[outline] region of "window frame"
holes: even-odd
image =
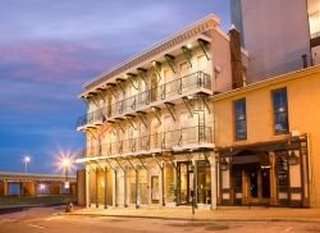
[[[242,98],[238,99],[237,99],[233,101],[233,123],[234,127],[233,128],[234,140],[237,141],[243,141],[247,140],[248,136],[248,129],[247,112],[247,101],[245,97]],[[239,103],[242,102],[244,103],[244,119],[239,121],[237,118],[236,113],[237,113],[236,109],[237,103]],[[245,136],[243,137],[239,137],[238,130],[237,131],[238,122],[245,122]]]
[[[273,89],[271,92],[271,100],[272,108],[273,124],[273,129],[274,135],[282,135],[289,134],[290,130],[289,119],[289,109],[288,92],[287,87],[279,87],[281,88]],[[286,102],[285,111],[283,112],[276,111],[275,104],[275,100],[274,98],[276,93],[284,91],[285,93],[286,98]],[[286,119],[287,129],[285,130],[277,130],[276,126],[277,122],[276,123],[277,115],[278,114],[286,114]]]

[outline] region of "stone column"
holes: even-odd
[[[216,168],[217,161],[216,160],[216,154],[214,153],[213,152],[209,160],[210,164],[211,178],[211,209],[213,210],[217,209],[217,181],[216,177],[217,173]]]
[[[139,171],[137,167],[135,171],[136,175],[136,201],[135,199],[136,204],[136,208],[139,208],[140,201],[139,200],[140,195],[139,190]]]
[[[193,195],[194,195],[193,197],[195,201],[195,207],[197,207],[198,197],[198,169],[197,162],[196,160],[192,160],[193,170]]]
[[[96,204],[96,208],[99,208],[99,169],[100,168],[96,167],[95,172],[95,183],[96,195],[95,200]]]
[[[160,164],[160,186],[161,184],[160,189],[160,204],[161,206],[165,206],[165,193],[164,193],[165,191],[164,186],[165,188],[164,169],[164,164],[162,161]]]
[[[151,178],[151,174],[149,170],[148,169],[147,178],[148,194],[148,204],[151,205],[152,205],[152,187]]]
[[[181,174],[179,174],[179,169],[178,171],[179,167],[177,163],[176,164],[175,169],[176,173],[175,171],[176,177],[176,185],[175,187],[176,191],[175,189],[176,195],[176,205],[178,206],[180,203],[180,190]]]
[[[113,173],[113,190],[112,188],[113,193],[112,204],[115,208],[116,207],[118,206],[117,199],[118,192],[117,187],[118,189],[117,182],[118,177],[117,172],[114,168]]]
[[[173,162],[173,171],[174,187],[175,202],[175,206],[177,206],[178,202],[177,201],[178,192],[177,194],[177,182],[178,184],[177,177],[178,179],[177,174],[177,163],[175,162]]]
[[[123,175],[124,179],[123,177],[124,189],[124,207],[127,208],[128,206],[127,201],[128,197],[127,199],[128,194],[127,189],[127,170],[124,169],[123,171],[124,177]]]
[[[89,208],[91,204],[90,201],[90,187],[89,183],[90,177],[90,169],[87,165],[86,167],[85,172],[85,197],[86,207]]]
[[[108,206],[107,202],[108,198],[108,188],[107,184],[108,186],[108,180],[107,182],[108,176],[108,169],[106,166],[104,169],[104,178],[105,188],[104,190],[105,194],[104,198],[105,197],[104,203],[104,207],[106,210]]]

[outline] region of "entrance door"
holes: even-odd
[[[251,204],[268,204],[270,201],[271,192],[270,191],[270,169],[263,169],[259,167],[261,166],[256,166],[247,170],[247,177],[248,183],[247,188],[248,186],[249,190],[247,190],[248,196],[248,203]]]
[[[270,168],[261,168],[261,165],[257,163],[252,163],[248,164],[234,165],[232,168],[232,174],[231,172],[232,177],[233,197],[233,203],[236,205],[267,205],[270,203],[271,193]]]
[[[206,204],[210,204],[211,202],[211,173],[210,166],[209,162],[205,161],[199,161],[198,164],[198,174],[197,191],[198,203]]]
[[[183,205],[187,205],[191,203],[192,203],[192,196],[191,194],[193,189],[194,181],[193,173],[192,168],[192,163],[190,162],[181,162],[179,163],[178,164],[178,183],[179,181],[178,188],[178,203],[176,204]]]

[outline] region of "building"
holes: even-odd
[[[81,97],[87,102],[87,114],[78,120],[77,129],[85,133],[86,145],[83,156],[78,162],[84,164],[85,170],[79,173],[79,178],[84,184],[83,202],[89,207],[140,207],[153,205],[169,207],[194,204],[198,206],[215,208],[219,205],[257,205],[303,207],[320,207],[318,186],[317,155],[319,135],[316,129],[317,107],[319,100],[319,67],[309,67],[315,63],[318,44],[317,23],[309,23],[307,19],[317,21],[311,0],[308,5],[303,1],[278,1],[272,0],[256,5],[248,5],[251,0],[233,1],[233,20],[238,20],[227,36],[219,27],[219,20],[215,15],[210,15],[111,70],[86,85]],[[279,9],[273,12],[269,23],[265,19],[274,8],[280,8],[286,2],[291,7],[282,7],[289,20],[285,21]],[[249,52],[241,48],[241,41]],[[312,51],[313,59],[309,60]]]
[[[232,69],[243,69],[239,60],[247,60],[246,52],[240,49],[239,34],[234,31],[230,33],[232,39],[219,28],[219,19],[213,15],[209,16],[190,26],[120,65],[111,71],[102,75],[87,85],[81,96],[88,104],[88,113],[78,121],[78,130],[85,132],[87,144],[82,162],[86,162],[86,202],[88,206],[141,206],[154,204],[164,206],[188,205],[195,199],[199,205],[216,207],[216,187],[213,124],[214,119],[208,99],[216,93],[224,92],[244,81],[242,73],[234,75],[237,79],[233,80]]]
[[[319,142],[320,138],[319,124],[320,114],[318,107],[320,100],[320,66],[310,68],[289,73],[251,84],[246,87],[229,91],[215,96],[212,101],[215,114],[215,140],[216,150],[219,157],[219,186],[218,199],[220,205],[259,205],[305,207],[320,207],[320,173],[318,168],[320,164],[318,156],[320,152]]]
[[[69,195],[76,196],[77,190],[77,182],[76,177],[70,176],[66,179],[65,175],[54,175],[44,174],[26,173],[4,172],[0,172],[0,197],[15,196],[34,197],[39,196],[62,195]],[[68,181],[68,185],[66,188],[66,181]]]
[[[242,46],[249,52],[248,82],[258,81],[263,79],[301,69],[312,64],[319,64],[320,48],[320,0],[270,0],[266,1],[246,0],[231,0],[232,22],[241,33]]]
[[[312,57],[313,57],[313,63],[316,64],[320,64],[320,1],[318,0],[309,0],[308,3],[309,22],[310,28],[311,41],[310,41]]]

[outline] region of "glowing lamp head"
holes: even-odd
[[[62,167],[66,168],[70,168],[72,164],[72,163],[70,158],[63,158],[62,162],[61,160],[62,166]]]
[[[151,62],[153,63],[152,64],[154,67],[157,66],[158,62],[155,60]]]
[[[192,44],[190,42],[188,45],[187,43],[187,48],[190,49],[192,48]]]
[[[57,155],[56,166],[59,171],[65,171],[63,172],[72,171],[75,169],[75,163],[76,159],[75,158],[76,154],[72,154],[71,152],[59,152]]]
[[[29,156],[25,156],[24,159],[25,164],[26,163],[30,163],[31,162],[31,158]]]

